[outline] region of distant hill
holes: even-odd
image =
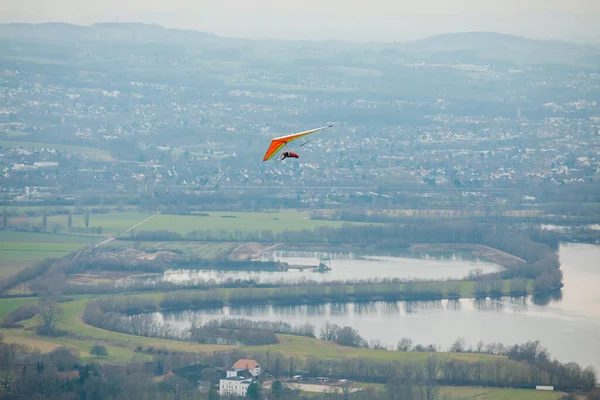
[[[575,44],[556,40],[535,40],[520,36],[489,32],[466,32],[437,35],[402,44],[399,49],[414,56],[419,55],[433,62],[467,62],[471,61],[518,64],[555,64],[580,63],[593,65],[596,57],[600,54],[600,46]]]
[[[433,52],[438,51],[459,51],[470,50],[481,51],[488,50],[490,46],[497,48],[505,48],[517,46],[544,46],[555,42],[535,40],[520,36],[491,32],[462,32],[460,33],[452,33],[432,36],[417,40],[405,43],[403,46],[405,49],[427,51]]]
[[[52,41],[59,40],[74,41],[95,40],[104,41],[109,40],[151,42],[169,42],[183,38],[216,38],[216,35],[199,31],[168,29],[160,25],[139,23],[99,23],[85,26],[66,23],[40,23],[36,24],[14,23],[0,24],[0,37],[19,38],[26,40],[31,39],[43,41]]]
[[[330,58],[343,57],[359,59],[368,57],[369,52],[386,52],[400,56],[407,61],[434,63],[493,64],[520,65],[568,65],[599,69],[600,45],[582,45],[553,40],[535,40],[523,37],[492,32],[469,32],[438,35],[410,42],[400,43],[377,43],[363,44],[335,41],[253,40],[249,39],[220,37],[211,33],[190,30],[168,29],[158,25],[138,23],[101,23],[85,26],[61,23],[21,24],[0,24],[0,41],[11,40],[34,42],[49,42],[53,45],[96,43],[106,43],[158,45],[217,51],[231,50],[231,54],[220,54],[227,59],[234,60],[235,53],[245,49],[245,55],[262,54],[268,58],[306,59],[305,55],[318,53]]]

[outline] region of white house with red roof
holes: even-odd
[[[248,388],[255,380],[255,378],[261,374],[261,366],[257,361],[249,359],[239,359],[233,366],[231,370],[227,371],[227,375],[225,379],[220,379],[219,386],[219,394],[222,396],[234,395],[235,396],[245,396],[248,390]]]
[[[252,376],[255,377],[259,376],[262,372],[260,364],[257,361],[249,359],[241,359],[233,364],[233,369],[237,371],[241,371],[248,370]]]

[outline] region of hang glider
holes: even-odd
[[[318,131],[332,127],[334,125],[327,125],[329,126],[322,127],[307,131],[288,135],[279,137],[272,139],[271,143],[264,156],[263,161],[267,161],[271,158],[285,146],[290,142]]]

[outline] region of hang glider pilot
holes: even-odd
[[[283,160],[287,158],[299,158],[299,155],[297,153],[293,152],[287,152],[287,151],[282,153],[281,160]]]

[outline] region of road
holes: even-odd
[[[228,257],[233,260],[238,260],[255,259],[261,257],[263,253],[267,252],[281,245],[280,243],[264,248],[253,251],[249,249],[246,251],[243,250],[243,247],[253,242],[244,242],[233,250]]]
[[[148,221],[158,214],[152,214],[152,215],[144,220],[122,232],[114,236],[112,236],[105,240],[97,244],[93,247],[97,248],[112,241],[116,239],[120,236],[129,232],[134,229],[135,229]]]

